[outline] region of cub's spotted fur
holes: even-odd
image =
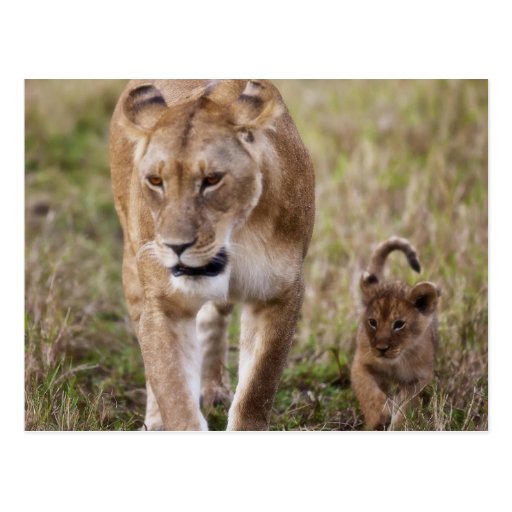
[[[391,238],[378,246],[372,255],[368,271],[363,274],[360,281],[364,310],[358,330],[356,351],[351,370],[352,387],[361,406],[367,429],[396,429],[403,421],[405,408],[433,378],[434,355],[438,342],[438,323],[436,313],[439,295],[439,289],[431,282],[421,282],[413,287],[399,281],[385,281],[382,274],[385,261],[390,252],[400,250],[405,254],[411,267],[419,273],[420,267],[416,252],[406,239]]]

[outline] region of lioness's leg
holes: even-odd
[[[145,367],[146,378],[157,402],[165,430],[207,430],[207,425],[199,407],[201,354],[195,328],[195,316],[172,315],[168,306],[160,298],[146,297],[139,329],[139,339]]]
[[[149,380],[146,380],[147,399],[146,400],[146,411],[144,423],[143,430],[164,430],[164,426],[156,398],[149,382]]]
[[[143,292],[137,270],[135,258],[128,248],[128,244],[126,244],[123,260],[122,275],[123,273],[123,284],[127,306],[136,336],[139,337],[139,325],[143,307]],[[147,380],[146,385],[147,394],[145,419],[143,429],[152,430],[163,430],[163,423],[155,396],[148,381]]]
[[[391,420],[391,413],[390,404],[387,396],[379,387],[373,376],[356,359],[353,364],[351,374],[352,387],[360,405],[365,421],[365,429],[370,430],[386,428]]]
[[[125,248],[123,259],[122,274],[123,287],[127,306],[136,336],[138,336],[138,332],[140,317],[142,313],[143,297],[143,292],[138,274],[135,257],[133,255],[129,250]]]
[[[299,280],[283,297],[263,304],[245,306],[242,312],[239,373],[239,381],[228,417],[228,430],[268,430],[273,401],[291,344],[303,298],[303,280]]]
[[[227,370],[227,356],[228,346],[227,329],[230,313],[234,307],[230,304],[218,304],[210,302],[202,307],[198,314],[196,322],[199,341],[202,347],[203,357],[201,381],[201,403],[205,411],[218,403],[229,405],[231,401],[231,395]]]

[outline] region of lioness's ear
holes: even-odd
[[[421,282],[414,286],[410,293],[409,299],[410,301],[418,311],[424,314],[430,314],[434,312],[437,307],[438,300],[440,293],[437,287],[432,282]]]
[[[271,128],[274,122],[284,110],[279,94],[275,88],[268,81],[263,81],[249,80],[241,94],[231,107],[232,115],[234,124],[247,134],[251,130]],[[251,136],[247,135],[246,141],[251,143]]]
[[[367,304],[372,295],[376,285],[379,283],[378,277],[374,273],[364,272],[360,280],[360,287],[362,292],[363,298],[363,303]]]
[[[148,84],[137,87],[130,91],[123,104],[123,111],[126,117],[133,125],[137,129],[144,133],[152,129],[163,114],[167,109],[167,105],[164,98],[159,90],[152,85]]]

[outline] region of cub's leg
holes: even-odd
[[[123,260],[122,274],[124,291],[127,305],[134,329],[137,337],[139,337],[139,323],[143,308],[143,293],[138,274],[135,258],[128,248],[128,244],[125,244],[125,250]],[[148,381],[146,381],[147,398],[146,401],[146,411],[143,430],[163,430],[164,426],[155,396]]]
[[[228,343],[227,330],[230,314],[233,308],[232,304],[218,304],[210,302],[201,307],[196,320],[197,333],[202,349],[203,357],[201,379],[201,403],[204,411],[208,411],[212,406],[222,403],[227,406],[231,403],[232,395],[230,389],[227,371],[227,363]]]
[[[303,298],[303,284],[301,278],[287,293],[277,299],[261,304],[246,305],[242,311],[239,374],[239,379],[232,405],[228,415],[228,430],[268,430],[273,401],[291,344]]]
[[[404,425],[407,411],[411,410],[419,406],[420,402],[419,393],[427,386],[431,379],[424,379],[426,380],[421,380],[413,384],[403,385],[403,386],[398,394],[393,408],[390,426],[390,430],[396,430],[400,428]]]
[[[365,419],[365,429],[369,430],[382,429],[386,428],[389,424],[391,420],[391,413],[389,401],[387,396],[379,387],[374,378],[356,357],[354,360],[351,371],[351,377],[352,387],[358,400]]]
[[[391,405],[390,411],[391,417],[390,421],[389,430],[397,430],[401,428],[405,422],[405,418],[406,410],[410,408],[413,404],[412,395],[406,390],[402,389],[395,397]]]

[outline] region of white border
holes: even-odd
[[[326,510],[330,509],[429,510],[485,510],[497,503],[508,503],[506,465],[510,460],[510,343],[507,326],[510,243],[510,157],[511,80],[507,72],[511,44],[506,2],[450,2],[433,0],[420,4],[402,1],[342,3],[320,0],[306,4],[263,1],[245,4],[238,2],[90,2],[80,3],[49,1],[10,3],[1,40],[5,57],[2,82],[3,118],[0,124],[4,155],[1,193],[3,236],[2,266],[5,283],[1,311],[5,322],[2,379],[2,431],[3,509],[71,510],[138,510],[159,507],[174,510]],[[315,77],[320,78],[431,78],[450,77],[490,79],[490,320],[490,433],[427,433],[387,435],[344,433],[162,435],[73,433],[65,434],[23,433],[22,414],[23,373],[18,362],[22,361],[23,263],[23,78],[116,78],[135,75],[179,77],[263,76],[273,78]]]

